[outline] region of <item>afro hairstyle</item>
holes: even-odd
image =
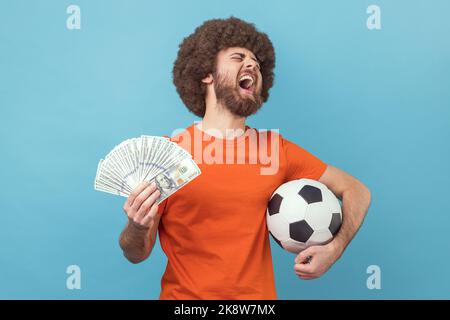
[[[206,21],[200,26],[196,28],[194,32],[183,40],[179,46],[178,54],[173,67],[173,82],[179,95],[189,111],[200,117],[204,116],[206,109],[205,101],[206,87],[201,80],[215,72],[217,54],[223,49],[234,47],[241,47],[250,50],[260,62],[260,69],[263,80],[261,95],[263,102],[266,102],[269,96],[269,90],[273,85],[274,80],[275,54],[273,46],[268,36],[264,33],[258,31],[253,24],[232,16],[227,19],[214,19]]]

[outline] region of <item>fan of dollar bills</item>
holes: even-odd
[[[128,197],[138,184],[144,181],[155,182],[161,194],[156,201],[158,204],[202,173],[192,158],[191,154],[167,138],[163,137],[142,135],[142,136],[124,141],[115,147],[106,155],[105,159],[100,160],[98,165],[94,187],[96,190],[122,196]]]

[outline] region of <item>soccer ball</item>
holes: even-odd
[[[315,180],[307,179],[300,179],[287,182],[278,187],[272,195],[267,208],[266,217],[269,232],[275,241],[284,249],[293,253],[298,253],[310,246],[315,245],[322,245],[331,241],[338,231],[342,223],[342,211],[339,201],[333,193],[323,184]]]

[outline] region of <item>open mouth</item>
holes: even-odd
[[[252,76],[248,74],[243,74],[239,79],[238,83],[243,92],[249,94],[253,94],[255,81],[253,77],[254,76]]]

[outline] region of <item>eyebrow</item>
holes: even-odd
[[[230,57],[234,55],[239,55],[242,59],[246,57],[247,56],[243,53],[237,52],[235,52],[231,54]],[[251,59],[252,59],[258,63],[259,65],[260,63],[260,62],[257,58],[251,57]]]

